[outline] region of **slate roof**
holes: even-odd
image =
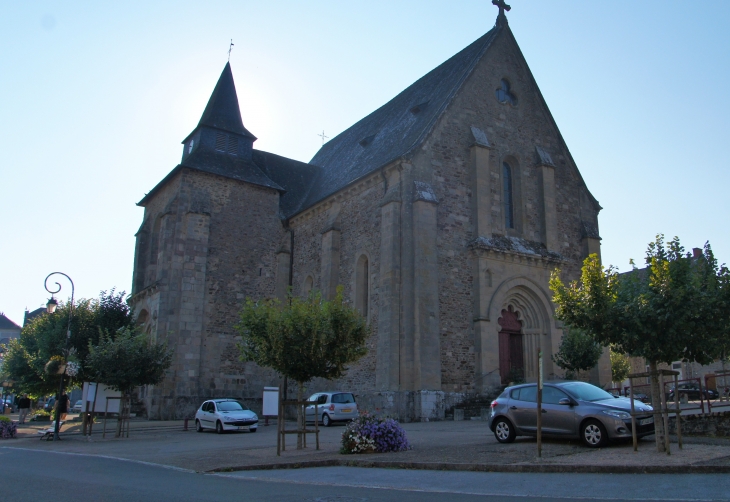
[[[258,166],[254,161],[236,156],[232,156],[225,153],[203,149],[198,149],[186,157],[181,164],[178,165],[136,204],[143,207],[155,194],[159,190],[181,170],[185,167],[205,172],[278,190],[283,192],[284,188],[268,177]]]
[[[230,65],[228,62],[222,72],[207,105],[199,122],[198,127],[203,126],[207,126],[249,137],[255,140],[257,138],[245,128],[242,122],[237,95]]]
[[[310,164],[321,166],[322,170],[309,193],[298,210],[308,207],[339,190],[350,183],[398,158],[408,158],[426,137],[453,97],[487,50],[502,27],[495,27],[460,52],[421,78],[386,104],[326,143],[311,160]]]
[[[263,151],[253,150],[253,160],[270,179],[286,191],[280,198],[280,209],[282,216],[291,214],[299,208],[311,189],[321,170],[319,167]]]
[[[28,322],[46,313],[46,308],[42,307],[40,307],[30,312],[26,310],[24,316],[24,321],[23,325],[25,326]]]
[[[192,168],[213,174],[217,174],[223,176],[279,190],[283,190],[283,188],[263,173],[256,163],[243,157],[229,155],[223,152],[212,151],[203,149],[195,151],[185,158],[181,164],[182,166]]]
[[[0,313],[0,329],[6,330],[10,330],[14,329],[21,330],[21,327],[4,315],[4,313]]]

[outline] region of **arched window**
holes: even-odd
[[[311,291],[312,291],[313,287],[313,278],[311,275],[307,276],[304,282],[303,289],[303,296],[308,296]]]
[[[366,318],[368,317],[369,309],[369,262],[367,256],[361,255],[357,262],[356,268],[355,289],[355,305],[358,311]]]
[[[502,175],[503,173],[503,200],[505,216],[505,228],[514,229],[514,223],[513,190],[513,186],[512,171],[509,165],[505,162],[503,165]]]

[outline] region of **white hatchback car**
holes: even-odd
[[[327,427],[331,426],[333,422],[343,421],[350,421],[358,417],[358,408],[353,394],[349,392],[320,392],[312,395],[307,401],[317,401],[317,410],[319,415],[318,422]],[[306,421],[313,422],[315,415],[315,405],[310,405],[305,408]]]
[[[195,423],[197,432],[202,432],[206,429],[214,429],[217,433],[221,434],[226,431],[244,431],[257,432],[258,417],[254,412],[248,409],[241,402],[231,399],[215,399],[205,401],[197,411],[195,415]]]

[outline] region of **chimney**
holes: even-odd
[[[693,256],[694,258],[698,258],[702,257],[703,253],[703,250],[700,248],[693,248]]]

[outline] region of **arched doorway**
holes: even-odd
[[[501,380],[504,385],[512,381],[524,381],[525,375],[522,324],[512,306],[510,304],[508,308],[501,311],[501,317],[497,320],[500,326],[499,339],[499,367]]]

